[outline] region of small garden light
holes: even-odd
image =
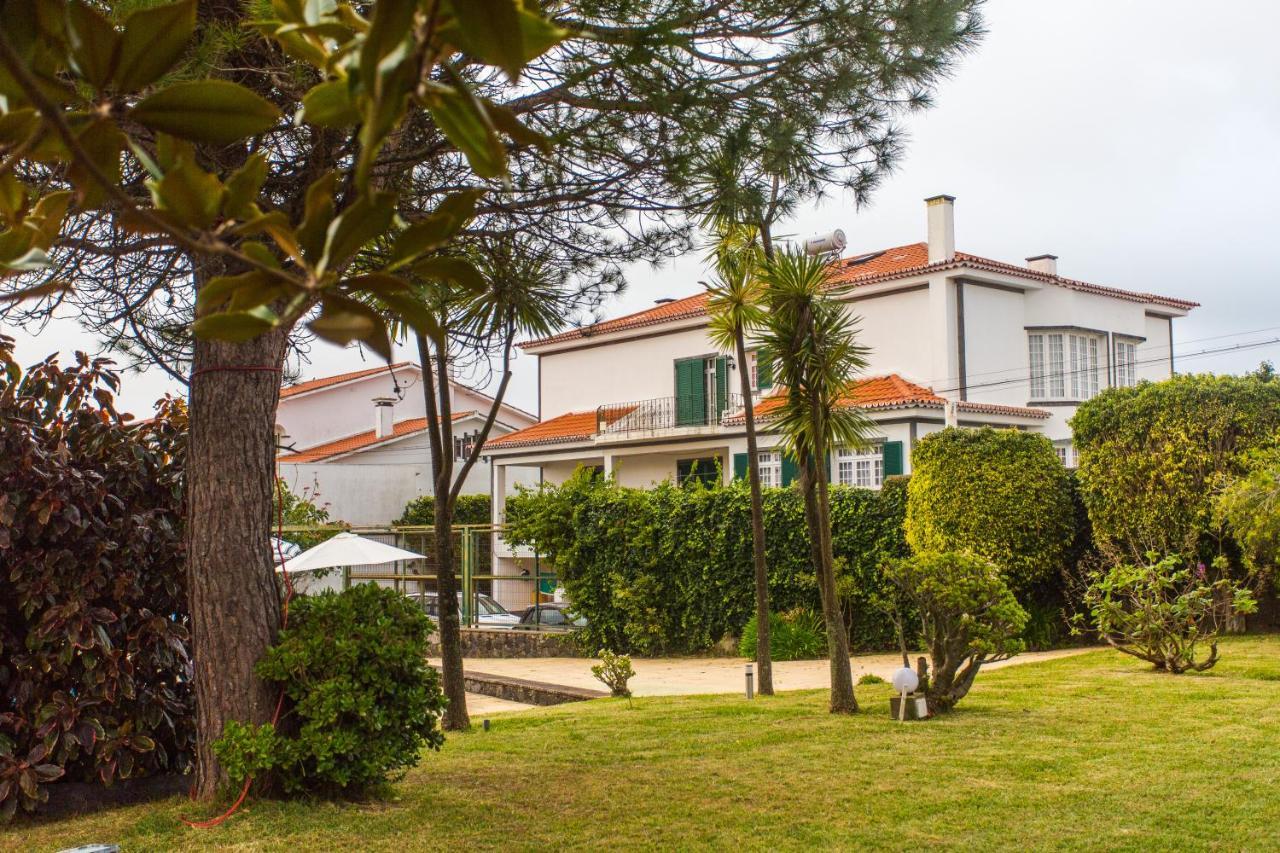
[[[745,666],[745,694],[748,701],[754,698],[753,664],[748,662]]]
[[[900,722],[905,721],[908,698],[908,694],[913,693],[919,685],[919,678],[916,672],[906,665],[894,672],[891,682],[895,691],[899,694],[898,717]]]

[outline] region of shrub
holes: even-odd
[[[1172,673],[1208,670],[1219,660],[1217,637],[1231,618],[1257,610],[1251,592],[1224,576],[1225,561],[1221,561],[1210,571],[1202,562],[1194,565],[1174,555],[1158,560],[1131,565],[1121,564],[1097,573],[1086,595],[1086,603],[1098,633],[1117,650],[1154,664],[1155,669]],[[1211,649],[1208,657],[1198,661],[1197,646],[1206,641]]]
[[[454,525],[487,525],[492,523],[492,500],[489,494],[468,494],[458,496],[455,505]],[[401,517],[392,523],[400,526],[419,525],[432,525],[434,521],[434,512],[435,500],[434,495],[423,495],[414,499],[407,504]]]
[[[1265,580],[1275,577],[1276,564],[1280,561],[1280,450],[1272,448],[1265,452],[1256,452],[1250,456],[1248,473],[1225,488],[1216,501],[1215,511],[1219,521],[1227,527],[1241,551],[1245,566],[1258,587],[1264,587]]]
[[[1068,561],[1074,538],[1073,509],[1069,479],[1049,440],[1041,435],[1013,430],[951,428],[925,437],[914,448],[906,514],[906,539],[915,552],[966,551],[996,563],[1016,590],[1023,591],[1035,583],[1058,574]]]
[[[870,685],[880,685],[888,683],[881,677],[872,673],[865,673],[859,678],[857,683],[859,686]]]
[[[924,552],[913,557],[895,561],[887,567],[887,574],[919,614],[922,635],[930,657],[929,679],[924,688],[930,708],[938,713],[948,711],[967,694],[983,664],[1011,657],[1025,647],[1020,637],[1028,617],[1007,586],[995,564],[978,556],[952,552]]]
[[[112,393],[119,385],[107,362],[76,353],[76,364],[62,369],[52,358],[23,373],[12,360],[10,340],[0,335],[0,619],[0,820],[48,801],[51,782],[64,781],[101,783],[187,769],[192,759],[195,723],[189,664],[183,537],[183,466],[187,413],[179,401],[163,400],[155,420],[131,424],[114,409]]]
[[[1115,562],[1142,563],[1148,553],[1194,555],[1195,559],[1211,562],[1222,550],[1213,510],[1215,494],[1246,470],[1249,451],[1271,444],[1280,428],[1280,382],[1254,375],[1244,377],[1189,375],[1123,389],[1110,389],[1081,405],[1071,421],[1080,461],[1079,476],[1084,500],[1098,545]]]
[[[589,648],[603,647],[647,655],[694,652],[707,649],[724,636],[739,636],[754,611],[749,491],[744,481],[708,488],[699,483],[681,487],[666,482],[648,490],[623,488],[584,469],[562,484],[522,490],[508,502],[508,542],[533,546],[554,568],[576,610],[588,619],[582,635]],[[902,532],[905,480],[893,477],[880,492],[842,487],[831,488],[833,544],[841,572],[838,579],[853,643],[858,648],[882,648],[894,644],[893,624],[869,603],[884,584],[879,567],[884,560],[907,554]],[[765,489],[764,508],[771,603],[777,612],[818,609],[819,604],[800,496],[792,489]]]
[[[288,703],[279,727],[228,724],[214,750],[233,779],[270,772],[286,793],[307,792],[328,795],[360,795],[417,765],[423,746],[438,750],[445,741],[438,722],[446,704],[436,671],[425,664],[428,637],[434,626],[418,607],[394,590],[361,583],[339,593],[331,591],[296,598],[290,606],[288,626],[256,668],[264,679],[283,686]]]
[[[602,649],[599,653],[601,662],[592,666],[591,671],[594,677],[610,688],[612,696],[622,698],[630,698],[632,694],[628,686],[628,682],[635,674],[630,657],[626,655],[618,655],[607,649]]]
[[[781,661],[815,659],[827,656],[827,642],[825,626],[820,615],[812,610],[795,609],[782,613],[770,613],[770,654],[772,660]],[[757,632],[757,622],[754,614],[745,625],[738,650],[741,656],[755,659]]]
[[[282,538],[293,543],[305,551],[325,541],[340,531],[315,531],[289,530],[288,527],[318,527],[335,524],[330,518],[327,504],[316,504],[319,494],[317,486],[305,487],[298,493],[294,493],[282,478],[278,478],[276,489],[273,495],[273,505],[272,528],[279,524],[286,528]]]

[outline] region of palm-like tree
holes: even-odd
[[[773,695],[769,625],[769,601],[762,500],[752,391],[746,351],[746,335],[763,324],[764,314],[761,304],[762,284],[758,273],[764,255],[756,240],[756,229],[747,226],[721,225],[717,230],[717,239],[710,257],[716,272],[715,280],[709,287],[710,337],[720,349],[734,352],[738,367],[746,433],[757,629],[756,656],[757,668],[757,691],[763,695]]]
[[[811,543],[811,556],[818,579],[831,665],[830,711],[846,713],[858,710],[852,681],[847,634],[836,589],[831,535],[827,461],[834,446],[865,447],[872,424],[862,411],[850,405],[855,376],[866,367],[869,349],[858,343],[858,322],[833,296],[830,286],[830,259],[791,253],[779,253],[763,267],[765,315],[760,355],[773,371],[774,381],[784,389],[775,420],[786,447],[797,463]]]

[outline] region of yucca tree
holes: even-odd
[[[866,368],[869,349],[858,343],[858,320],[834,299],[830,287],[831,263],[827,258],[794,253],[779,253],[762,267],[765,313],[760,355],[772,371],[775,383],[781,386],[782,401],[773,413],[787,451],[796,460],[811,544],[811,555],[818,581],[830,656],[831,682],[830,711],[837,714],[857,711],[850,665],[848,637],[836,589],[831,532],[827,461],[835,446],[865,447],[872,426],[865,414],[850,404],[856,375]]]
[[[753,400],[746,350],[746,336],[763,325],[764,313],[761,305],[762,285],[759,273],[765,255],[757,239],[757,229],[748,226],[721,224],[716,229],[717,240],[708,259],[714,265],[715,277],[709,288],[710,337],[721,350],[734,352],[738,368],[746,434],[757,630],[756,655],[757,692],[763,695],[773,695],[769,625],[769,600],[763,512]]]

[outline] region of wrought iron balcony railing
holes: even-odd
[[[638,432],[654,432],[684,428],[713,426],[718,425],[727,417],[742,410],[742,399],[740,395],[728,394],[715,399],[703,400],[685,397],[665,397],[646,400],[608,404],[598,407],[596,414],[596,435]]]

